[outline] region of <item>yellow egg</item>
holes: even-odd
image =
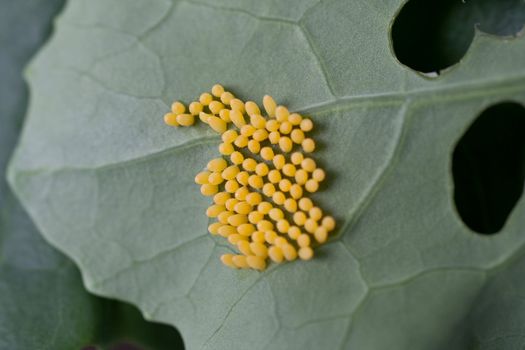
[[[306,118],[300,122],[300,127],[302,131],[307,132],[311,131],[313,128],[313,123],[310,119]]]
[[[297,184],[293,184],[290,188],[290,194],[292,198],[296,200],[300,199],[303,195],[303,191],[301,186]]]
[[[218,185],[204,184],[202,185],[201,186],[201,193],[205,196],[212,196],[218,192]]]
[[[268,202],[262,202],[258,204],[257,210],[261,213],[265,215],[269,213],[269,211],[274,207]]]
[[[248,141],[248,149],[251,153],[256,154],[260,152],[261,147],[259,142],[253,139]]]
[[[227,125],[225,121],[219,118],[214,116],[210,116],[207,120],[211,128],[215,131],[222,134],[223,133],[227,130]]]
[[[249,185],[254,188],[257,189],[261,189],[263,185],[263,178],[257,175],[251,175],[248,180]]]
[[[210,160],[207,165],[207,169],[212,172],[221,172],[226,168],[228,164],[225,159],[221,158],[217,158]]]
[[[291,156],[291,162],[295,165],[300,165],[304,158],[303,154],[300,152],[293,152]]]
[[[268,132],[264,129],[257,129],[252,136],[255,141],[261,142],[267,139],[268,137]]]
[[[265,127],[267,131],[272,132],[276,132],[279,130],[280,126],[280,122],[274,119],[273,119],[266,121]]]
[[[235,179],[235,178],[240,171],[239,167],[236,165],[231,165],[223,170],[221,174],[222,177],[226,180],[231,180]]]
[[[279,183],[279,189],[283,192],[289,192],[290,189],[292,185],[290,181],[291,180],[286,179],[282,179]]]
[[[306,171],[311,173],[312,172],[316,169],[316,165],[315,161],[311,158],[305,158],[301,163],[301,167]]]
[[[279,247],[275,246],[271,246],[268,250],[268,254],[271,260],[275,262],[276,263],[280,263],[283,261],[284,257],[283,251]]]
[[[298,169],[300,170],[296,170],[295,176],[294,176],[296,184],[303,185],[308,181],[308,173],[303,169]]]
[[[306,222],[307,218],[305,213],[301,211],[298,211],[293,215],[293,219],[296,225],[300,226],[304,226],[305,222]]]
[[[208,231],[213,235],[217,235],[218,233],[218,229],[223,226],[222,225],[220,222],[217,222],[213,223],[208,226]]]
[[[196,184],[201,184],[199,185],[208,184],[208,179],[211,172],[207,171],[201,171],[203,172],[199,172],[195,177],[195,180]]]
[[[305,185],[305,188],[308,192],[313,193],[317,191],[319,187],[319,183],[313,179],[311,179],[307,181]]]
[[[300,125],[300,124],[302,120],[302,118],[299,114],[295,113],[294,113],[289,115],[288,120],[291,124],[295,126],[296,125]]]
[[[270,96],[269,95],[265,95],[263,98],[263,105],[265,110],[268,115],[268,116],[273,118],[275,116],[276,104],[275,100]]]
[[[255,102],[251,101],[247,101],[245,104],[245,108],[246,112],[249,116],[254,115],[259,115],[261,114],[260,110],[258,106]]]
[[[248,216],[249,223],[256,224],[259,222],[264,219],[264,214],[263,214],[258,211],[252,211]]]
[[[207,208],[206,215],[209,217],[214,218],[218,216],[218,215],[226,210],[225,206],[221,205],[214,204]]]
[[[294,129],[291,133],[290,138],[291,136],[292,141],[297,144],[302,144],[305,139],[305,137],[303,131],[299,129]]]
[[[307,219],[304,224],[304,227],[306,231],[310,233],[314,233],[318,228],[318,225],[316,221],[312,219]]]
[[[207,93],[200,94],[199,101],[202,105],[207,106],[213,101],[213,98],[211,94]]]
[[[262,202],[262,195],[257,192],[251,192],[246,196],[246,200],[250,205],[255,206]]]
[[[283,154],[278,154],[273,157],[272,161],[274,165],[274,167],[278,170],[282,169],[286,163],[286,160]]]
[[[310,247],[301,247],[298,252],[299,258],[306,261],[312,259],[312,258],[314,254],[313,249]]]
[[[237,165],[242,164],[244,160],[244,156],[240,152],[236,151],[230,155],[230,159],[233,164]]]
[[[235,150],[231,143],[224,143],[224,142],[219,145],[219,152],[223,155],[231,155]]]
[[[311,209],[313,208],[313,203],[311,199],[306,197],[304,197],[300,199],[298,203],[299,204],[299,208],[304,211],[307,212]]]
[[[282,192],[278,191],[276,191],[272,196],[272,200],[278,205],[283,205],[286,198],[284,194]]]
[[[264,163],[260,162],[262,163],[257,164],[255,171],[257,175],[261,176],[265,176],[268,174],[269,170],[269,169],[266,163]]]
[[[287,212],[288,211],[289,213],[293,213],[297,211],[297,203],[295,199],[291,198],[287,198],[284,203],[284,206]]]
[[[278,144],[281,137],[280,133],[277,131],[273,131],[269,133],[268,138],[270,142],[272,145],[277,144]]]
[[[314,170],[312,174],[312,178],[318,182],[322,182],[325,178],[326,175],[325,174],[324,170],[320,168],[318,168]]]
[[[208,179],[208,183],[212,184],[213,185],[217,185],[221,184],[224,180],[220,172],[215,172],[211,173]]]
[[[243,161],[242,165],[243,169],[249,172],[254,172],[257,165],[258,164],[256,160],[252,158],[247,158]]]
[[[221,205],[225,205],[226,201],[231,198],[231,194],[230,194],[226,192],[220,192],[216,194],[215,194],[213,198],[215,204]]]
[[[246,171],[241,171],[235,177],[238,183],[244,186],[246,186],[248,185],[249,173]],[[244,162],[243,163],[244,165]]]
[[[222,134],[221,138],[224,143],[233,143],[237,137],[238,135],[238,133],[234,130],[227,130]]]
[[[251,255],[252,256],[247,256],[246,261],[250,268],[257,270],[262,271],[266,269],[266,263],[265,259],[259,256],[255,256]]]
[[[231,100],[230,101],[230,105],[233,113],[234,110],[240,112],[242,116],[242,114],[245,112],[244,103],[240,100],[235,98]],[[233,117],[232,120],[233,122]]]
[[[233,261],[233,254],[223,254],[220,259],[223,264],[231,268],[237,268],[237,266]]]
[[[171,106],[171,111],[176,115],[182,114],[186,111],[185,105],[178,101],[175,101]]]
[[[301,144],[304,152],[308,153],[312,153],[315,149],[315,143],[313,139],[309,138],[305,138],[302,142]]]
[[[225,108],[224,104],[218,101],[213,101],[209,103],[208,107],[213,114],[219,114],[221,110]]]
[[[279,139],[279,146],[282,151],[286,153],[290,152],[292,150],[293,146],[292,140],[288,137],[284,136]]]
[[[232,109],[229,114],[229,117],[236,127],[240,129],[242,126],[246,124],[244,117],[241,111],[233,109]]]
[[[283,174],[289,177],[294,177],[296,172],[296,168],[293,164],[289,163],[286,163],[282,168],[282,170]]]
[[[270,161],[273,159],[274,155],[274,153],[271,147],[263,147],[260,152],[261,157],[265,160]]]
[[[329,232],[335,229],[335,221],[333,217],[329,216],[325,216],[322,220],[322,226]]]
[[[234,214],[228,218],[228,223],[233,226],[236,227],[248,222],[247,215],[241,214]]]
[[[223,104],[229,105],[231,101],[232,100],[234,99],[234,95],[231,93],[226,91],[221,94],[220,99]]]
[[[318,226],[314,232],[314,236],[317,242],[321,243],[321,244],[326,242],[328,235],[326,228],[322,226],[319,227]]]
[[[248,144],[248,139],[247,137],[243,135],[240,135],[235,139],[234,144],[239,148],[243,148],[247,146]]]
[[[183,126],[189,126],[193,125],[195,121],[195,117],[193,115],[189,114],[178,114],[176,118],[177,123],[178,123]]]
[[[233,263],[236,267],[241,268],[248,268],[249,266],[247,262],[247,257],[243,255],[234,255],[232,258]]]
[[[300,229],[296,226],[290,226],[287,233],[289,237],[293,240],[297,240],[301,233]]]
[[[177,121],[177,115],[173,113],[168,113],[164,115],[164,123],[170,126],[176,127],[180,125]]]
[[[212,86],[211,92],[215,97],[220,98],[225,91],[222,85],[218,84],[216,84]]]
[[[283,254],[286,260],[291,261],[297,259],[297,250],[290,244],[288,244],[281,247]]]
[[[276,118],[279,122],[283,122],[288,120],[289,112],[287,108],[283,106],[278,106],[275,111],[275,114]]]

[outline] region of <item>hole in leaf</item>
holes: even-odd
[[[479,0],[475,1],[459,0],[409,0],[402,8],[394,21],[391,32],[394,53],[400,62],[414,70],[435,76],[442,70],[455,64],[464,56],[474,37],[475,27],[484,32],[501,36],[517,35],[523,27],[525,20],[525,3],[521,0]]]
[[[501,230],[516,203],[522,194],[525,180],[525,109],[522,105],[511,102],[506,102],[489,107],[475,120],[459,141],[453,153],[452,168],[454,183],[454,198],[457,210],[464,223],[473,231],[484,234],[493,234]]]

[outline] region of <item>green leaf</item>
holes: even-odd
[[[116,343],[136,343],[143,347],[154,349],[172,349],[183,348],[180,336],[172,327],[145,322],[137,308],[112,300],[99,298],[88,294],[83,287],[79,272],[72,262],[45,242],[25,212],[13,196],[2,177],[0,181],[0,349],[80,349],[90,345],[100,345],[106,349]],[[20,73],[29,58],[48,36],[50,21],[64,1],[0,1],[0,100],[0,171],[4,173],[9,154],[13,150],[26,107],[27,92]]]
[[[487,350],[500,340],[511,350],[520,344],[506,336],[525,336],[522,323],[498,322],[497,305],[519,314],[525,284],[514,280],[515,295],[502,294],[501,289],[523,272],[518,257],[523,251],[524,202],[520,199],[500,233],[489,237],[471,232],[462,222],[454,207],[451,159],[455,145],[476,116],[488,106],[507,99],[525,103],[525,38],[499,38],[478,31],[464,59],[439,78],[428,79],[401,65],[392,53],[388,29],[403,1],[211,1],[70,1],[51,42],[43,49],[28,71],[32,94],[29,118],[9,172],[10,183],[47,239],[74,259],[81,269],[89,291],[133,302],[151,319],[178,326],[189,349],[386,349],[462,349],[471,345]],[[327,170],[331,181],[314,198],[339,220],[337,237],[318,250],[315,260],[273,266],[263,273],[230,270],[219,263],[219,255],[230,250],[223,240],[209,237],[204,212],[210,200],[202,197],[192,178],[216,152],[219,137],[202,127],[175,129],[164,126],[161,118],[174,98],[190,101],[218,81],[243,98],[260,100],[266,92],[292,109],[311,115],[318,127],[315,136],[321,145],[315,159]],[[520,322],[522,313],[512,318]]]

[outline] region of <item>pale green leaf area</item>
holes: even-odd
[[[87,288],[94,293],[133,302],[148,318],[178,326],[189,349],[519,349],[525,336],[523,264],[525,205],[521,198],[498,235],[482,236],[465,227],[454,207],[451,155],[458,140],[480,112],[494,103],[510,100],[525,103],[525,38],[496,37],[478,32],[463,61],[436,79],[428,79],[400,64],[392,53],[388,30],[402,1],[175,1],[138,1],[74,0],[58,19],[56,33],[27,70],[32,93],[28,119],[9,171],[9,181],[46,238],[78,263]],[[265,93],[314,119],[319,149],[314,158],[327,170],[330,179],[314,198],[338,219],[337,236],[317,251],[315,260],[272,266],[264,272],[230,270],[221,265],[218,256],[231,250],[226,241],[209,236],[205,211],[210,200],[202,197],[192,178],[217,152],[218,136],[203,126],[174,129],[163,125],[162,117],[174,98],[189,102],[218,81],[244,99],[260,100]]]

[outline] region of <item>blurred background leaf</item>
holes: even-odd
[[[9,190],[2,175],[0,182],[0,349],[123,349],[184,349],[182,340],[175,328],[145,321],[137,309],[131,305],[90,295],[83,287],[79,272],[72,262],[45,242],[25,212]],[[4,175],[7,160],[14,147],[23,121],[28,99],[28,92],[22,77],[22,71],[27,62],[50,34],[52,18],[62,9],[64,0],[0,0],[0,172]]]

